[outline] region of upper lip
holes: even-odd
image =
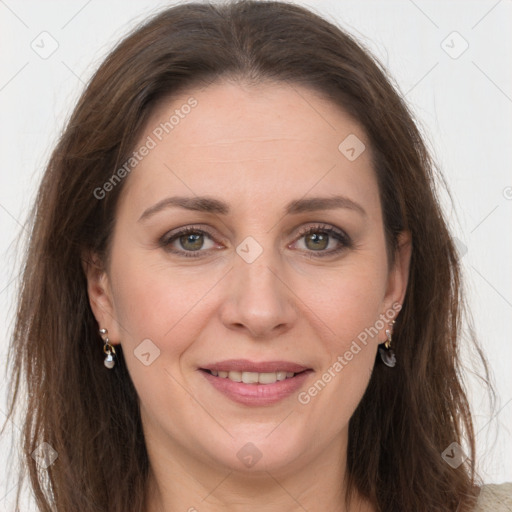
[[[310,369],[309,368],[299,364],[287,361],[274,361],[256,362],[244,359],[234,359],[213,363],[201,367],[201,369],[217,371],[236,371],[245,372],[268,373],[283,371],[297,373]]]

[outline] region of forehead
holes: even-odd
[[[169,133],[161,134],[164,138],[172,133],[172,138],[176,144],[184,144],[192,150],[200,145],[202,150],[212,145],[218,153],[236,142],[240,147],[244,142],[248,144],[292,140],[328,150],[336,149],[340,138],[356,131],[363,136],[361,126],[338,106],[322,97],[315,91],[296,85],[281,82],[277,83],[267,82],[252,85],[224,81],[204,87],[182,92],[176,97],[160,103],[147,123],[146,129],[147,133],[172,119],[173,126]],[[191,103],[197,103],[191,108],[186,107]]]
[[[211,194],[215,191],[232,194],[247,199],[263,192],[269,200],[285,195],[302,196],[314,188],[316,192],[342,192],[356,196],[369,195],[378,200],[376,185],[367,138],[360,125],[339,107],[311,90],[285,83],[266,83],[254,85],[222,82],[203,88],[193,88],[160,103],[150,117],[136,147],[151,146],[129,177],[126,194],[157,200],[163,193],[176,191],[199,195]],[[131,197],[136,204],[139,197]]]

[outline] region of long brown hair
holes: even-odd
[[[168,8],[135,30],[112,51],[87,85],[48,163],[33,210],[30,240],[24,265],[14,334],[10,348],[12,398],[9,417],[26,397],[23,419],[23,458],[40,511],[135,512],[143,510],[149,465],[141,424],[137,395],[124,363],[122,348],[118,348],[119,364],[111,371],[104,371],[98,325],[90,309],[81,257],[87,249],[107,259],[116,206],[124,182],[119,183],[102,199],[94,194],[128,158],[149,116],[162,99],[193,85],[211,83],[221,77],[254,82],[269,80],[312,88],[343,108],[361,124],[370,140],[381,198],[389,257],[394,256],[399,232],[406,229],[411,231],[413,249],[406,297],[394,331],[393,342],[399,363],[392,371],[376,363],[367,391],[350,421],[348,455],[348,491],[357,489],[381,511],[469,511],[476,493],[474,432],[459,361],[459,339],[463,301],[458,257],[439,205],[435,190],[436,168],[408,109],[382,67],[345,32],[303,7],[279,2],[239,1],[220,5],[193,3]],[[57,461],[43,470],[30,454],[44,441],[58,453]],[[454,441],[465,447],[469,458],[454,469],[440,455]]]

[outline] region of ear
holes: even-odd
[[[402,231],[398,236],[398,242],[393,265],[389,272],[387,287],[384,303],[385,311],[394,310],[396,313],[393,318],[397,316],[399,311],[397,308],[397,303],[402,307],[407,288],[412,250],[412,237],[410,231]]]
[[[103,328],[107,329],[109,341],[113,344],[118,344],[120,339],[119,325],[116,319],[115,310],[110,281],[109,277],[103,263],[97,254],[90,252],[84,252],[82,255],[82,265],[87,281],[87,289],[90,305],[94,315],[98,323],[98,329]]]

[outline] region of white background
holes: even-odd
[[[412,108],[447,179],[454,201],[453,207],[444,202],[453,232],[458,239],[475,327],[493,370],[499,401],[493,416],[485,405],[478,380],[471,380],[471,401],[475,414],[480,471],[486,482],[512,481],[512,342],[512,245],[511,241],[512,195],[512,5],[511,1],[428,1],[424,0],[334,1],[297,2],[307,5],[351,32],[387,66]],[[1,226],[0,259],[0,424],[4,419],[6,389],[3,364],[13,323],[18,255],[14,243],[21,234],[41,174],[55,140],[84,85],[112,46],[132,27],[170,2],[111,0],[36,1],[0,0],[0,220]],[[14,473],[4,470],[12,444],[10,435],[4,436],[0,441],[0,510],[12,510]],[[47,31],[59,46],[52,55],[43,60],[32,48],[30,44],[51,48],[51,37],[39,34]],[[456,56],[466,45],[470,46],[457,58],[452,58],[445,50]]]

